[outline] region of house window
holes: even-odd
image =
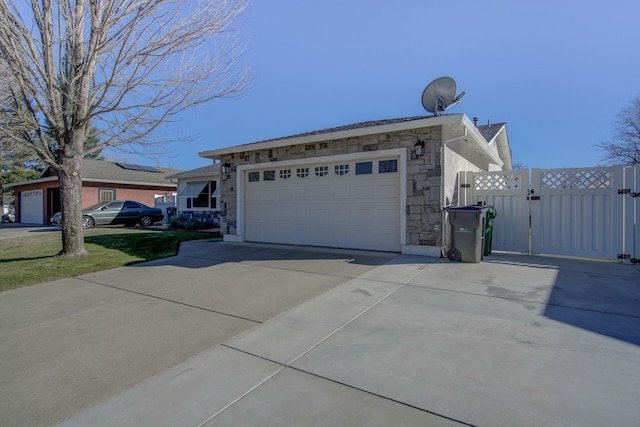
[[[263,180],[266,181],[274,181],[275,179],[275,171],[273,170],[269,170],[267,171],[263,171]]]
[[[249,172],[248,175],[248,181],[251,182],[255,182],[259,181],[259,172]]]
[[[217,206],[218,197],[220,194],[220,189],[218,188],[217,181],[211,181],[210,184],[210,198],[211,196],[209,208],[213,209],[217,209],[218,204]]]
[[[99,191],[99,202],[103,202],[111,200],[115,200],[115,198],[116,190],[112,188],[100,188]]]
[[[397,160],[393,159],[395,160],[388,160],[380,161],[379,164],[379,173],[390,173],[397,172]]]
[[[209,187],[209,183],[207,183],[202,190],[197,196],[198,197],[191,198],[192,202],[192,207],[197,208],[195,207],[202,208],[209,208],[209,200],[210,196]]]
[[[363,162],[359,163],[356,163],[355,167],[355,171],[356,175],[371,174],[372,174],[372,162]]]
[[[345,164],[341,165],[335,165],[334,170],[337,175],[345,175],[349,173],[349,166],[348,164]]]
[[[309,174],[309,168],[297,168],[296,170],[296,174],[298,178],[304,178],[308,176]]]
[[[216,181],[206,182],[189,182],[186,187],[182,190],[178,196],[186,198],[186,205],[187,209],[196,208],[200,208],[217,209],[217,205],[220,192]]]
[[[287,179],[291,177],[291,169],[284,169],[279,171],[279,175],[280,179]]]
[[[320,167],[315,167],[315,175],[319,177],[326,176],[328,173],[328,166],[318,166]]]

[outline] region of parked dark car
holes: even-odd
[[[152,208],[138,202],[127,200],[123,201],[119,200],[114,200],[99,203],[90,207],[83,209],[83,214],[82,227],[86,229],[99,225],[104,225],[121,224],[132,225],[139,224],[143,226],[148,226],[164,219],[164,214],[162,210],[158,208]],[[56,213],[51,219],[52,224],[62,224],[62,217],[60,213]]]

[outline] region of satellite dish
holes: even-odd
[[[455,94],[457,89],[456,81],[450,77],[440,77],[427,85],[422,94],[422,104],[425,109],[436,116],[440,116],[443,111],[452,106],[458,103],[465,94],[465,92],[460,93],[457,97]]]

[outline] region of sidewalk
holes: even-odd
[[[636,403],[640,401],[640,275],[637,266],[587,261],[495,254],[479,264],[464,264],[420,257],[400,256],[192,358],[64,422],[63,426],[341,426],[427,426],[636,425],[640,413]]]

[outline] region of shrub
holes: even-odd
[[[210,228],[210,225],[203,222],[197,219],[184,217],[185,216],[172,216],[169,220],[169,228],[174,229],[197,230]]]

